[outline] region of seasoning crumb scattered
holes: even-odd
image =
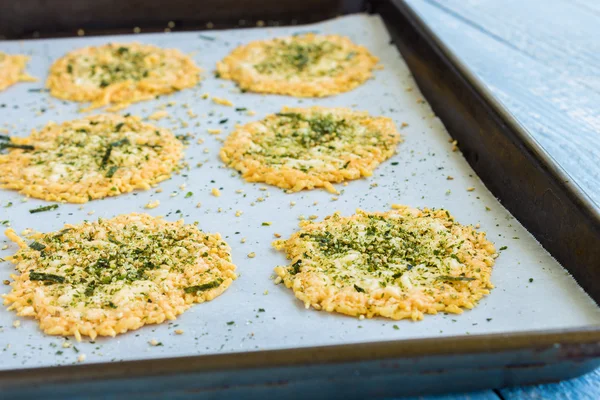
[[[212,97],[213,102],[220,105],[229,106],[233,106],[233,103],[229,100],[222,98],[216,97]]]
[[[211,134],[216,135],[220,134],[223,131],[220,129],[207,129],[207,132]]]
[[[248,257],[249,258],[255,258],[256,255],[255,252],[251,252],[247,255]]]
[[[296,202],[295,201],[291,201],[290,203],[290,207],[291,205],[292,207],[296,205]]]
[[[80,354],[77,359],[78,362],[84,362],[86,359],[86,355],[84,354]]]
[[[274,237],[279,238],[283,237],[282,236],[282,235],[278,233],[274,233]]]
[[[448,175],[446,179],[448,180],[452,180],[455,178],[453,177],[449,175]]]
[[[15,320],[13,323],[13,327],[18,328],[22,325],[21,324],[20,320]]]
[[[165,118],[170,115],[169,114],[166,110],[160,110],[162,111],[157,111],[155,112],[149,116],[148,117],[149,120],[153,120],[157,121],[161,119]]]
[[[153,209],[159,206],[160,205],[160,201],[159,200],[155,200],[147,203],[144,207],[144,208],[149,209]]]
[[[469,192],[471,192],[475,190],[475,188],[473,187],[468,187],[466,190]]]
[[[185,332],[181,329],[178,329],[174,331],[176,333],[174,334],[180,335],[184,333]]]
[[[221,196],[221,192],[220,191],[218,188],[212,188],[211,193],[212,195],[216,197],[220,197]]]
[[[148,342],[151,346],[157,346],[161,343],[159,342],[155,339],[153,339]]]
[[[196,204],[196,208],[200,208],[201,207],[201,203],[200,202]]]
[[[318,218],[318,216],[316,215],[311,215],[307,218],[309,218],[309,220],[314,220]]]
[[[240,217],[243,213],[241,210],[237,210],[235,214],[236,217]]]
[[[62,343],[62,347],[65,348],[69,348],[73,345],[70,342],[66,341]]]
[[[268,221],[266,222],[262,222],[262,226],[271,226],[272,224],[273,223]]]
[[[247,239],[246,238],[242,238],[240,241],[241,243],[245,243]]]

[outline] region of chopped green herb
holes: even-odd
[[[186,193],[185,198],[188,198],[193,196],[193,192],[190,191]]]
[[[245,107],[239,107],[235,108],[235,111],[241,112],[243,111],[247,111],[247,108]]]
[[[471,281],[475,280],[475,278],[467,277],[463,277],[461,276],[457,277],[445,275],[444,275],[437,277],[438,280],[453,281]]]
[[[395,330],[399,330],[400,328],[399,329],[398,325],[393,325],[393,329]]]
[[[51,204],[53,205],[44,206],[33,209],[28,210],[31,214],[48,211],[57,209],[59,206],[56,204]]]
[[[36,241],[33,241],[33,242],[29,244],[29,247],[34,250],[39,251],[41,251],[45,249],[46,247],[45,245]]]
[[[119,168],[119,166],[111,166],[109,170],[106,174],[105,176],[108,178],[112,178],[116,172]]]
[[[224,124],[228,122],[228,119],[226,118],[221,120],[220,119],[219,124]]]
[[[53,274],[42,273],[30,271],[29,278],[32,281],[44,281],[58,283],[64,283],[65,279],[63,276],[61,276]]]
[[[234,321],[231,321],[227,322],[227,325],[231,325],[230,326],[234,324],[236,322]]]
[[[33,150],[35,149],[34,146],[30,145],[23,145],[11,143],[0,143],[0,150],[2,150],[8,148],[18,149],[27,150]]]
[[[217,279],[217,280],[203,284],[189,287],[185,288],[184,291],[186,293],[195,293],[203,291],[214,288],[220,286],[223,281],[222,279]]]
[[[506,250],[508,247],[507,246],[503,246],[498,249],[501,251]]]
[[[360,287],[355,284],[354,283],[354,287],[357,292],[365,293],[365,290],[364,289]]]

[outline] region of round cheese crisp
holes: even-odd
[[[26,67],[29,57],[22,55],[10,55],[0,51],[0,91],[20,81],[36,81],[37,79],[29,75],[24,71]]]
[[[264,41],[256,41],[239,47],[217,64],[217,74],[222,78],[235,81],[241,89],[255,92],[281,94],[302,97],[322,97],[348,91],[363,83],[372,76],[372,70],[379,61],[366,48],[356,45],[349,38],[336,35],[323,35],[307,34],[306,35],[278,38]]]
[[[28,245],[11,230],[7,231],[7,236],[20,243],[21,249],[8,259],[15,264],[20,275],[12,275],[11,292],[3,296],[5,304],[19,315],[37,318],[43,332],[52,335],[74,335],[79,341],[83,334],[93,339],[97,336],[111,336],[137,329],[146,324],[155,324],[174,319],[194,304],[211,300],[223,293],[236,277],[235,266],[231,261],[230,248],[218,234],[206,234],[193,225],[184,225],[183,221],[170,222],[144,214],[134,213],[77,225],[67,225],[58,232],[32,234],[33,241]]]
[[[85,111],[113,103],[109,110],[113,111],[127,106],[132,103],[152,99],[159,95],[167,94],[194,86],[199,82],[199,69],[191,58],[175,49],[163,49],[155,46],[137,43],[119,44],[110,43],[102,46],[83,48],[70,52],[58,60],[51,66],[47,84],[51,94],[56,97],[67,100],[93,103]]]
[[[291,261],[290,266],[276,266],[277,282],[283,281],[308,308],[370,318],[377,315],[398,320],[406,318],[422,320],[424,313],[435,314],[439,311],[461,314],[463,308],[471,309],[493,286],[489,280],[496,255],[493,244],[485,239],[485,233],[477,232],[473,227],[460,225],[444,210],[417,209],[396,205],[394,211],[369,213],[359,210],[351,217],[342,217],[337,213],[320,222],[303,222],[302,229],[287,240],[274,241],[275,248],[285,251]]]
[[[237,128],[226,140],[220,154],[223,161],[240,172],[248,182],[263,182],[287,189],[292,192],[319,187],[324,187],[332,193],[337,193],[332,183],[369,176],[380,163],[393,155],[397,144],[402,140],[391,118],[381,117],[371,117],[365,112],[359,112],[343,108],[333,108],[313,107],[311,108],[285,108],[279,113]]]
[[[15,189],[26,195],[50,201],[65,201],[75,203],[83,203],[89,200],[113,196],[139,189],[149,189],[157,183],[170,177],[171,173],[179,167],[179,161],[183,156],[183,145],[169,130],[141,122],[139,118],[106,114],[66,122],[60,125],[50,123],[40,131],[35,131],[27,138],[15,138],[0,142],[0,149],[8,147],[9,153],[0,156],[0,187]]]

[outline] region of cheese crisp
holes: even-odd
[[[477,232],[473,227],[460,225],[446,210],[417,209],[395,205],[393,211],[368,213],[360,210],[354,216],[342,217],[337,213],[320,222],[304,222],[300,231],[287,240],[274,241],[275,248],[283,250],[292,261],[290,266],[276,266],[277,281],[282,280],[308,308],[370,318],[377,315],[398,320],[406,318],[420,321],[425,313],[447,312],[461,314],[463,308],[471,309],[493,286],[490,279],[496,253],[493,244],[485,238],[485,233]]]
[[[281,94],[302,97],[322,97],[348,91],[360,85],[372,76],[372,70],[379,61],[366,48],[356,45],[348,38],[336,35],[323,35],[307,34],[306,35],[278,38],[264,41],[255,41],[239,47],[217,64],[217,74],[222,78],[235,81],[241,89],[255,92]]]
[[[8,259],[15,264],[20,275],[12,275],[11,292],[3,296],[5,304],[19,315],[36,318],[44,332],[51,335],[73,335],[80,341],[82,334],[93,339],[97,336],[113,336],[151,324],[172,320],[196,303],[210,301],[224,292],[236,277],[235,266],[231,261],[230,248],[218,234],[206,234],[193,225],[184,225],[182,221],[170,222],[144,214],[134,213],[77,225],[66,225],[58,232],[32,234],[33,241],[27,245],[11,230],[6,231],[8,237],[20,243],[20,250]]]
[[[152,99],[159,95],[167,94],[194,86],[199,82],[199,69],[191,58],[175,49],[164,49],[150,45],[136,43],[110,44],[101,46],[84,48],[70,52],[58,60],[51,66],[47,84],[51,94],[61,99],[92,103],[86,110],[112,104],[111,111],[124,108],[132,103]]]
[[[139,189],[150,189],[152,185],[169,178],[183,156],[183,144],[168,130],[141,122],[139,118],[105,114],[66,122],[61,125],[50,123],[40,131],[33,131],[29,137],[23,138],[14,137],[0,142],[0,149],[8,148],[9,154],[0,155],[0,187],[18,190],[25,195],[51,201],[65,201],[75,203],[83,203],[89,200],[113,196]]]
[[[280,113],[271,115],[260,121],[250,123],[238,128],[229,136],[220,152],[220,156],[225,163],[239,171],[248,182],[263,182],[287,189],[292,192],[319,187],[324,187],[332,193],[337,193],[332,183],[369,176],[380,163],[393,155],[397,144],[402,140],[391,118],[382,117],[371,117],[365,112],[358,112],[343,108],[333,108],[313,107],[311,108],[284,108]]]
[[[14,84],[21,81],[36,81],[37,79],[29,75],[24,71],[26,67],[29,57],[22,55],[10,55],[0,51],[0,91],[1,91]]]

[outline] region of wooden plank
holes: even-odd
[[[525,387],[511,388],[499,390],[504,400],[555,400],[596,400],[600,398],[600,370],[597,370],[580,378],[556,383]]]
[[[598,166],[600,162],[600,39],[600,2],[596,0],[505,0],[501,2],[489,0],[407,0],[440,37],[495,94],[531,133],[596,202],[600,204],[600,174]],[[499,391],[503,399],[600,399],[600,369],[581,378],[553,384],[504,389]]]
[[[510,0],[499,2],[488,0],[425,0],[408,0],[408,2],[443,40],[492,91],[516,117],[598,205],[600,205],[600,114],[597,109],[600,102],[600,50],[590,45],[584,49],[592,40],[584,36],[598,37],[600,30],[598,19],[591,18],[578,7],[561,8],[565,20],[572,29],[576,19],[581,17],[581,27],[573,33],[574,40],[571,46],[567,37],[569,29],[558,30],[549,20],[558,16],[544,10],[551,7],[539,1]],[[548,0],[554,5],[564,5],[564,0]],[[569,10],[574,10],[575,18],[568,15]],[[591,35],[595,26],[596,34]]]

